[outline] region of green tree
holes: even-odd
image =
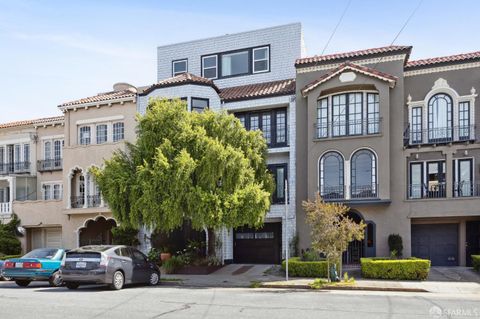
[[[317,192],[315,201],[304,201],[303,206],[307,216],[307,223],[311,228],[312,249],[320,253],[324,254],[329,264],[334,263],[338,263],[340,267],[339,273],[341,278],[342,272],[342,268],[341,264],[343,252],[347,250],[349,243],[355,240],[362,240],[364,236],[365,223],[362,221],[358,224],[347,216],[347,214],[350,208],[343,204],[331,202],[324,202]]]
[[[21,253],[21,244],[16,235],[16,228],[20,225],[20,221],[16,215],[14,214],[9,222],[5,224],[0,224],[0,254],[7,255],[16,255]]]
[[[201,230],[205,228],[236,227],[244,225],[259,226],[263,223],[265,215],[269,209],[273,182],[266,166],[267,144],[259,131],[246,131],[236,117],[222,112],[213,112],[208,110],[202,113],[187,112],[185,102],[179,100],[151,99],[146,114],[138,117],[137,140],[135,144],[128,144],[126,151],[119,151],[106,161],[102,169],[93,169],[98,184],[115,217],[121,224],[136,228],[144,225],[152,229],[168,232],[181,226],[184,220],[189,220],[194,229]]]

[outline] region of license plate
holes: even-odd
[[[18,268],[23,268],[23,262],[17,262],[16,264],[15,262],[15,267]]]
[[[86,268],[87,263],[85,262],[76,262],[76,268]]]

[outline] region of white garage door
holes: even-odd
[[[49,248],[61,248],[62,246],[62,234],[61,229],[46,229],[45,232],[46,232],[45,236],[46,240],[46,244],[45,246]]]

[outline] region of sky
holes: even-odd
[[[156,80],[156,46],[295,22],[302,23],[308,55],[321,54],[350,0],[282,1],[256,1],[171,0],[143,1],[102,0],[60,1],[0,0],[0,86],[2,93],[0,100],[0,123],[60,115],[57,105],[67,101],[109,91],[115,82],[127,82],[137,86],[153,84]],[[480,50],[480,23],[478,19],[480,0],[424,0],[393,44],[414,46],[411,59],[448,55]],[[420,0],[351,0],[350,4],[341,22],[325,50],[325,54],[390,45],[418,4]]]

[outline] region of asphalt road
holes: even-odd
[[[35,319],[40,318],[214,318],[230,319],[239,318],[297,319],[306,318],[480,318],[480,296],[437,295],[426,293],[399,293],[340,291],[302,291],[237,288],[195,288],[159,286],[155,287],[128,287],[120,291],[111,291],[104,287],[81,287],[74,292],[64,288],[51,288],[42,283],[33,283],[29,288],[19,288],[10,282],[0,282],[0,318],[14,319],[19,318]]]

